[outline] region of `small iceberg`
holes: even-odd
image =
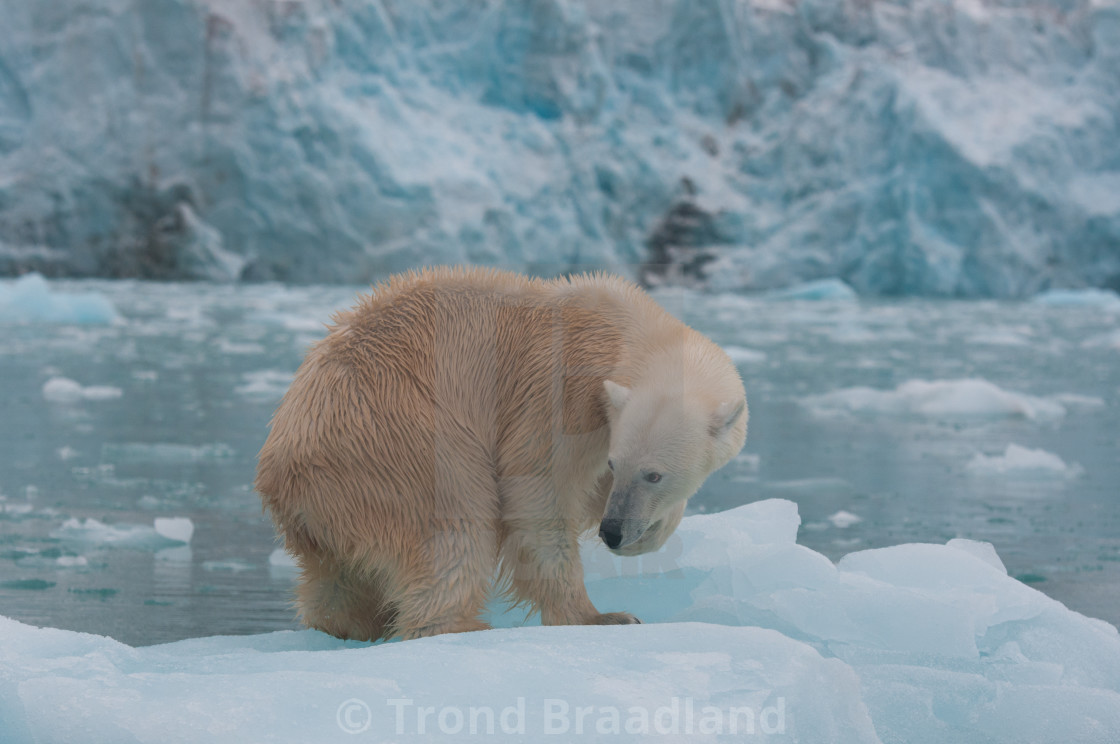
[[[1020,418],[1036,421],[1052,421],[1065,416],[1066,408],[1055,399],[1038,397],[1005,390],[987,380],[974,378],[968,379],[930,381],[915,379],[903,383],[893,390],[880,390],[864,387],[847,388],[819,395],[807,396],[801,403],[813,411],[825,415],[848,414],[906,416],[953,422],[974,422],[1011,418]]]
[[[194,529],[192,521],[185,517],[175,518],[157,518],[152,525],[130,524],[124,523],[111,525],[92,518],[83,519],[71,518],[49,533],[51,537],[70,543],[77,543],[98,547],[142,549],[156,550],[178,544],[189,543]]]
[[[83,386],[79,383],[71,379],[63,377],[52,377],[42,386],[42,394],[45,399],[54,403],[71,404],[86,400],[93,401],[99,401],[116,399],[122,397],[122,390],[116,387],[108,386]]]
[[[54,292],[46,279],[37,273],[30,273],[16,280],[0,282],[0,323],[43,323],[97,325],[108,325],[119,321],[120,317],[113,305],[105,296],[97,293],[70,293]]]
[[[1007,445],[1003,454],[991,456],[977,453],[966,466],[968,472],[973,475],[984,476],[1003,476],[1025,478],[1077,478],[1084,472],[1079,464],[1067,464],[1057,455],[1041,449],[1031,449],[1012,443]]]

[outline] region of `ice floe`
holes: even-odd
[[[61,404],[71,404],[86,400],[93,401],[111,400],[122,397],[123,392],[120,388],[112,386],[84,386],[74,380],[63,377],[51,377],[42,387],[42,395],[48,401]]]
[[[882,390],[865,387],[848,388],[818,395],[807,396],[801,403],[813,411],[824,414],[849,414],[911,416],[945,421],[962,422],[1009,418],[1021,418],[1039,421],[1055,420],[1065,415],[1067,409],[1055,399],[1039,397],[1006,390],[984,379],[928,380],[915,379],[904,382],[893,390]]]
[[[639,626],[518,627],[519,613],[495,611],[496,630],[377,645],[341,641],[313,631],[203,638],[135,649],[108,638],[0,620],[0,712],[10,744],[44,741],[309,741],[400,740],[433,741],[473,731],[527,742],[626,735],[642,740],[709,741],[752,732],[762,740],[791,741],[944,743],[1050,741],[1113,743],[1120,734],[1120,633],[1105,622],[1084,617],[1007,575],[991,545],[956,538],[945,545],[911,544],[851,553],[836,563],[795,542],[800,520],[794,503],[771,499],[717,514],[687,517],[660,555],[618,559],[594,540],[582,548],[589,593],[600,609],[633,611],[647,623]]]
[[[111,301],[100,293],[69,293],[55,291],[47,280],[39,274],[31,273],[12,281],[0,281],[0,323],[44,323],[98,325],[116,323],[120,318]]]
[[[50,532],[51,537],[70,543],[76,543],[99,547],[143,549],[156,549],[189,542],[193,533],[193,525],[190,518],[157,518],[152,525],[122,523],[118,524],[108,524],[93,518],[80,519],[72,518],[65,521],[61,526]]]
[[[1010,442],[1002,454],[989,456],[981,453],[976,454],[968,463],[966,467],[970,474],[981,476],[1006,476],[1026,478],[1048,477],[1053,478],[1076,478],[1084,472],[1081,466],[1075,463],[1067,464],[1056,454],[1040,449],[1032,449]]]

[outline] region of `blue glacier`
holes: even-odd
[[[356,283],[428,261],[497,264],[548,273],[592,265],[723,289],[770,289],[835,276],[862,294],[1025,297],[1051,288],[1120,287],[1120,5],[1114,0],[881,0],[647,0],[442,3],[436,0],[291,0],[251,4],[224,0],[0,0],[0,273]]]

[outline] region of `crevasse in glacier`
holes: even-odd
[[[799,280],[839,277],[862,293],[1022,297],[1051,287],[1114,286],[1120,283],[1120,8],[1114,0],[1018,1],[646,0],[441,3],[434,0],[289,0],[256,4],[222,0],[0,0],[0,271],[87,275],[358,282],[425,261],[496,263],[546,272],[588,265],[626,267],[657,281],[642,265],[670,260],[683,280],[727,289],[780,287]]]

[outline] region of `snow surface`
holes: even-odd
[[[912,544],[849,554],[836,564],[795,542],[799,519],[794,503],[770,499],[718,514],[687,517],[662,552],[633,559],[618,559],[594,540],[583,547],[589,593],[601,609],[635,611],[647,624],[609,627],[524,627],[376,645],[340,641],[313,631],[203,638],[137,649],[100,636],[36,627],[0,618],[0,712],[6,744],[52,741],[177,742],[310,741],[435,740],[476,729],[531,742],[611,736],[612,727],[636,733],[634,740],[708,741],[729,733],[733,717],[742,736],[749,721],[759,739],[781,741],[875,742],[1114,742],[1120,734],[1120,635],[1114,626],[1078,614],[1008,576],[990,544],[954,539],[946,545]],[[499,624],[517,624],[518,614],[498,615]]]
[[[813,411],[827,415],[858,413],[924,417],[935,420],[966,423],[1005,418],[1021,418],[1040,421],[1052,420],[1065,416],[1066,408],[1054,399],[1037,397],[1005,390],[986,380],[981,379],[932,380],[911,380],[903,383],[894,390],[883,391],[865,387],[848,388],[805,398],[802,403]]]
[[[689,204],[698,218],[680,239],[701,258],[700,279],[730,288],[766,289],[837,276],[861,293],[1026,297],[1051,287],[1114,286],[1120,276],[1120,85],[1120,9],[1115,2],[978,0],[739,0],[559,0],[443,2],[159,0],[0,0],[0,270],[89,275],[364,282],[422,262],[475,262],[556,271],[584,265],[632,267],[650,258],[652,240],[673,210]]]
[[[45,323],[97,325],[118,322],[119,317],[113,305],[105,296],[95,293],[62,293],[54,291],[45,278],[32,272],[14,281],[0,281],[0,323]]]

